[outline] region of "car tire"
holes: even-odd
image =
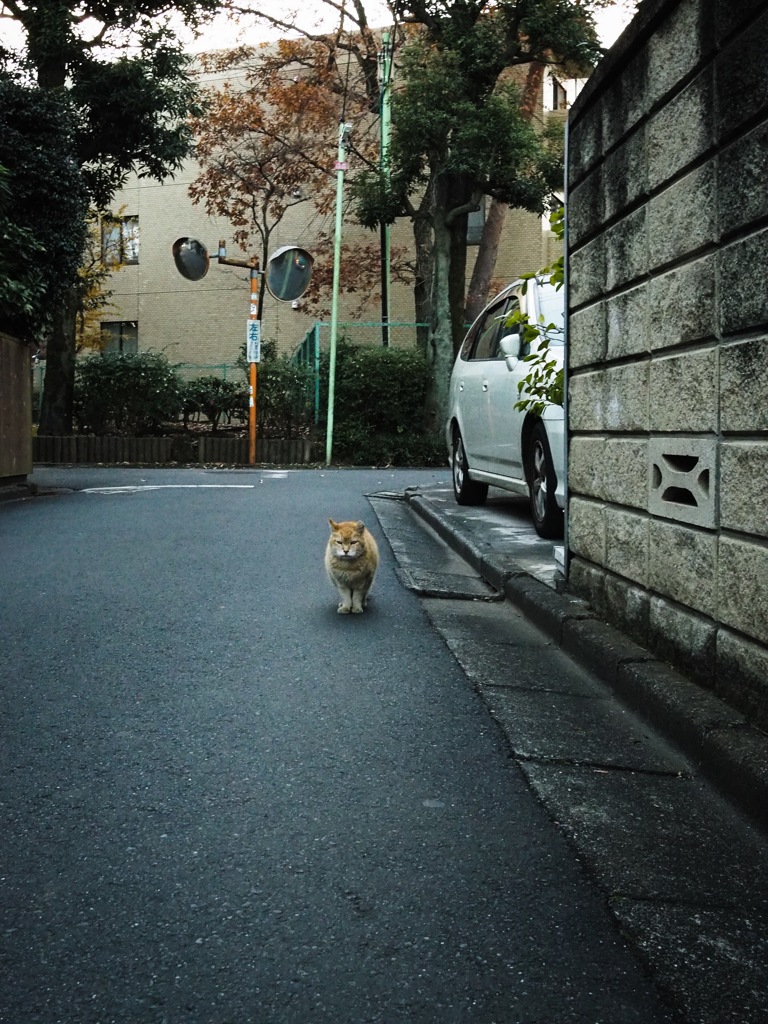
[[[532,430],[529,438],[526,462],[531,512],[535,529],[539,536],[546,539],[561,539],[564,531],[564,519],[563,512],[557,504],[555,493],[557,482],[546,429],[539,421]]]
[[[456,501],[459,505],[470,506],[479,506],[485,503],[488,492],[488,484],[472,481],[469,476],[469,468],[461,434],[458,428],[454,428],[453,437],[451,467],[454,493]]]

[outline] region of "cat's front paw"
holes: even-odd
[[[350,606],[343,603],[338,605],[337,610],[338,614],[349,614],[352,610]]]
[[[353,606],[351,609],[351,613],[354,614],[362,614],[365,610],[363,606]]]

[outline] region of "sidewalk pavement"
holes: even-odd
[[[604,898],[620,934],[634,949],[679,1024],[764,1024],[768,986],[768,846],[765,828],[768,805],[767,737],[749,727],[744,718],[605,623],[583,601],[568,594],[556,566],[552,544],[535,536],[525,500],[493,492],[482,508],[458,507],[449,483],[368,496],[395,557],[395,570],[405,587],[419,595],[430,625],[440,634],[506,739],[511,766],[521,773]]]
[[[724,795],[763,828],[768,827],[768,736],[750,725],[743,716],[706,689],[694,683],[604,621],[584,601],[567,593],[555,558],[554,545],[535,536],[531,523],[521,526],[514,509],[515,499],[494,498],[484,507],[458,507],[449,487],[411,488],[404,495],[409,508],[471,566],[499,595],[509,601],[571,657],[609,686],[620,699],[685,754]]]

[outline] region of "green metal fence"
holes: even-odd
[[[392,322],[385,324],[378,322],[343,321],[337,324],[337,343],[342,341],[356,345],[383,346],[386,338],[388,347],[407,348],[416,347],[418,340],[418,330],[428,325],[415,322]],[[320,366],[321,352],[330,350],[331,334],[331,322],[316,322],[307,332],[304,338],[294,351],[291,359],[296,365],[309,367],[312,371],[314,390],[314,421],[318,423],[320,407]]]

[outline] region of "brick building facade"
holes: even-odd
[[[101,322],[112,347],[131,350],[164,352],[171,362],[210,365],[234,363],[244,340],[249,301],[248,271],[219,265],[213,260],[207,276],[197,283],[186,280],[175,270],[171,245],[180,237],[198,238],[214,255],[219,238],[227,239],[229,255],[242,256],[232,244],[232,228],[225,220],[208,217],[203,208],[192,204],[187,189],[200,170],[191,159],[175,177],[162,183],[133,177],[115,198],[112,208],[116,216],[138,224],[138,259],[121,267],[113,276],[111,306],[105,310]],[[500,287],[520,273],[536,270],[549,261],[552,254],[552,233],[544,232],[538,216],[512,209],[507,214],[495,275]],[[299,300],[297,304],[281,303],[266,295],[262,337],[276,341],[280,352],[292,353],[315,322]],[[321,219],[310,202],[293,207],[274,231],[271,248],[296,244],[311,252],[319,231],[332,229],[332,217]],[[390,321],[411,323],[415,319],[412,288],[393,282],[391,290]],[[339,321],[358,320],[374,323],[381,319],[380,301],[373,299],[356,315],[351,301],[340,298]],[[392,245],[413,249],[411,225],[403,219],[392,228]],[[371,240],[371,232],[348,222],[344,226],[344,241]],[[393,331],[393,343],[410,343],[415,333]],[[337,140],[329,139],[329,167],[333,164]],[[550,81],[542,90],[541,116],[544,116],[545,93],[552,94]],[[468,270],[471,274],[475,249],[470,246]],[[205,75],[201,78],[207,85],[216,79]],[[353,296],[355,307],[360,296]],[[373,338],[376,330],[366,332]]]

